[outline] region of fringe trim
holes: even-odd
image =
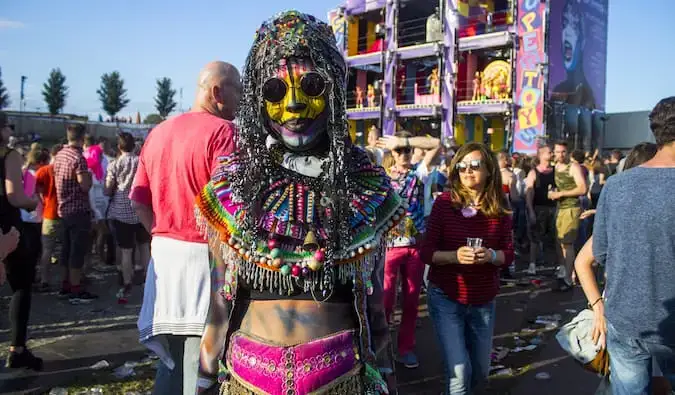
[[[308,393],[308,395],[337,395],[366,394],[363,377],[360,375],[361,367],[357,366],[351,371],[339,378],[315,391]],[[258,389],[253,385],[245,382],[232,375],[228,380],[221,385],[219,395],[266,395],[266,393]],[[292,394],[298,394],[296,391]]]

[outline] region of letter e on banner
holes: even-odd
[[[534,52],[538,51],[539,47],[538,32],[536,31],[531,31],[526,33],[522,35],[523,45],[523,50],[526,52]]]

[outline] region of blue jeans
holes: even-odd
[[[651,383],[653,366],[652,362],[655,358],[665,378],[670,379],[672,386],[675,373],[675,348],[666,345],[647,342],[640,339],[631,338],[621,334],[608,322],[607,345],[610,356],[610,382],[612,395],[652,395],[652,388]]]
[[[490,367],[490,359],[495,319],[495,301],[480,305],[464,305],[449,299],[443,291],[431,283],[427,293],[430,315],[442,349],[447,385],[446,394],[451,395],[471,394],[476,387],[487,379]]]
[[[197,336],[158,335],[166,337],[168,350],[175,365],[173,371],[160,361],[158,365],[153,392],[154,395],[194,395],[197,390],[201,337]]]

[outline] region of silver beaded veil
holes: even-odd
[[[353,187],[348,180],[348,158],[351,150],[346,119],[345,99],[346,87],[346,65],[342,52],[338,49],[331,27],[312,16],[295,11],[286,11],[263,23],[256,33],[255,40],[247,58],[243,74],[243,94],[237,118],[239,129],[236,144],[241,163],[246,163],[245,169],[232,180],[233,199],[242,204],[247,213],[241,226],[243,232],[253,235],[258,233],[256,222],[261,203],[259,198],[283,170],[273,161],[272,156],[266,145],[266,139],[269,133],[266,127],[262,88],[265,81],[275,73],[280,60],[292,57],[309,58],[317,71],[328,81],[328,88],[325,93],[327,103],[326,130],[328,146],[326,153],[331,160],[326,161],[322,174],[318,180],[311,181],[326,195],[325,201],[332,206],[334,216],[328,225],[329,239],[326,247],[327,259],[332,260],[333,254],[341,248],[340,244],[349,242],[349,220],[352,216],[351,199]]]

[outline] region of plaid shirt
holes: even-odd
[[[76,215],[91,215],[91,211],[88,194],[82,190],[77,180],[77,175],[88,172],[86,161],[83,156],[81,148],[70,146],[65,146],[56,156],[54,162],[54,178],[57,194],[58,209],[57,210],[59,217],[63,218]]]
[[[141,222],[132,207],[129,195],[134,178],[138,167],[139,159],[137,155],[129,153],[122,153],[122,155],[113,162],[108,164],[106,182],[106,188],[110,188],[114,191],[108,211],[108,218],[130,224],[136,224]]]

